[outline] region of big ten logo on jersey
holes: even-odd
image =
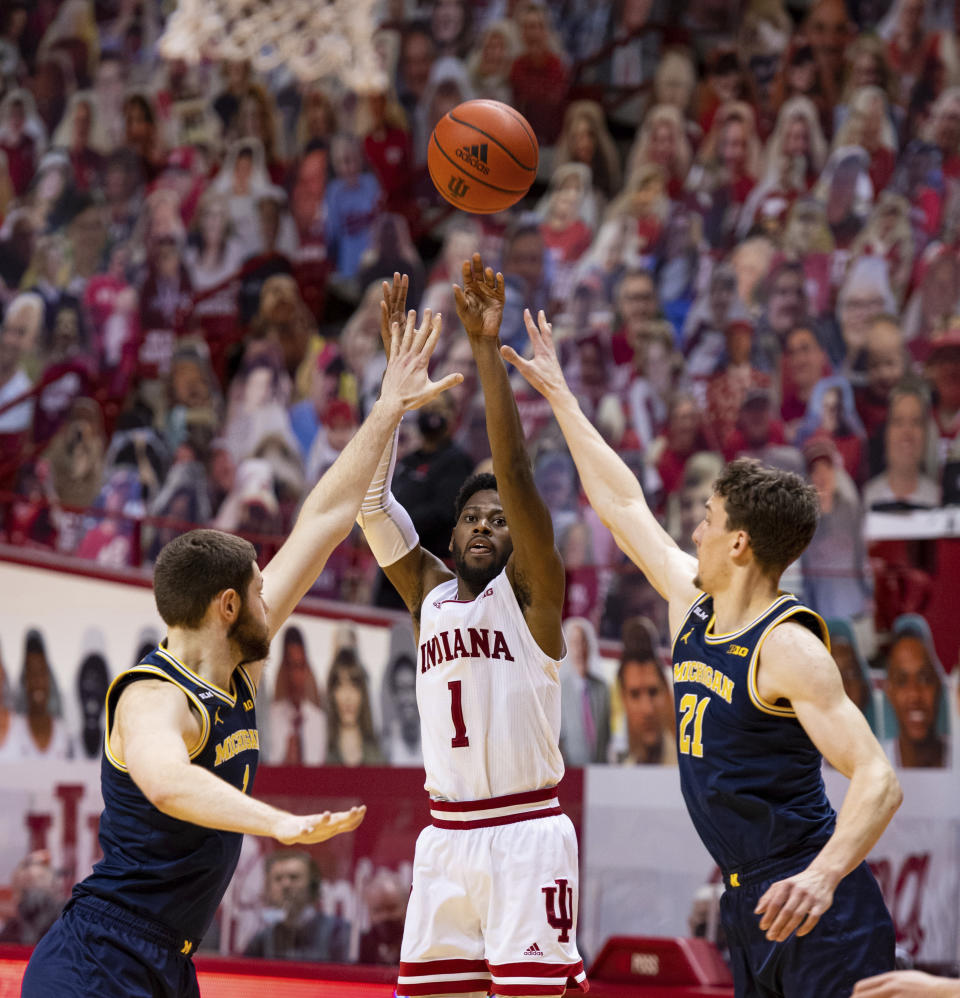
[[[735,644],[730,644],[726,650],[726,654],[741,657],[747,657],[749,653],[749,648]]]
[[[574,916],[573,889],[568,880],[559,878],[552,884],[541,888],[545,900],[547,921],[550,927],[558,931],[558,941],[562,943],[568,942],[570,938],[570,932],[574,927]]]
[[[243,710],[248,712],[254,710],[254,704],[253,700],[248,698],[243,703]]]
[[[929,852],[910,854],[900,860],[880,859],[867,861],[879,885],[894,922],[897,942],[904,947],[911,956],[916,956],[921,950],[925,936],[923,925],[923,902],[928,889],[928,876],[932,858]],[[930,892],[935,893],[931,885]]]

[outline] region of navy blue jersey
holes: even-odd
[[[243,792],[251,791],[259,757],[259,742],[254,705],[255,687],[243,666],[234,670],[229,693],[206,682],[161,647],[114,680],[107,694],[106,731],[101,777],[104,807],[99,826],[99,839],[103,855],[88,878],[75,888],[75,894],[99,896],[169,927],[183,938],[198,941],[207,930],[237,865],[242,841],[242,834],[211,829],[162,814],[141,792],[120,760],[111,752],[109,738],[113,716],[121,691],[132,682],[144,679],[163,679],[181,688],[201,722],[201,736],[190,752],[191,764],[205,768]]]
[[[807,627],[829,647],[828,632],[822,619],[789,594],[780,595],[756,620],[732,634],[716,635],[712,597],[702,595],[689,610],[673,646],[674,689],[677,714],[678,756],[682,791],[689,813],[704,844],[723,871],[735,871],[820,848],[832,832],[836,816],[826,796],[821,773],[822,758],[785,700],[767,704],[760,696],[757,684],[758,661],[764,640],[775,626],[789,619]]]

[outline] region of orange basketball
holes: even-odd
[[[483,214],[498,212],[513,205],[525,195],[536,177],[539,153],[538,143],[530,126],[523,116],[504,103],[485,99],[464,102],[445,115],[437,124],[429,140],[428,167],[432,181],[442,196],[454,206],[468,212]]]

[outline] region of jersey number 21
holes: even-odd
[[[704,713],[710,700],[709,695],[699,699],[692,693],[688,693],[681,698],[679,706],[682,715],[679,727],[679,751],[683,754],[689,754],[699,758],[703,756],[702,733]],[[688,731],[692,719],[693,729],[692,738]]]

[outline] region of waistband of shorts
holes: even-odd
[[[778,878],[780,874],[789,875],[806,866],[819,853],[819,848],[806,849],[790,854],[783,854],[722,871],[723,881],[727,888],[742,887],[766,880]]]
[[[79,893],[72,896],[65,909],[76,907],[95,915],[101,919],[108,919],[148,940],[175,951],[184,956],[192,956],[200,942],[200,939],[186,937],[164,924],[132,911],[124,906],[95,894]]]
[[[453,801],[429,799],[432,824],[436,827],[450,829],[467,829],[491,827],[563,814],[559,805],[558,788],[553,786],[531,791],[479,800]]]

